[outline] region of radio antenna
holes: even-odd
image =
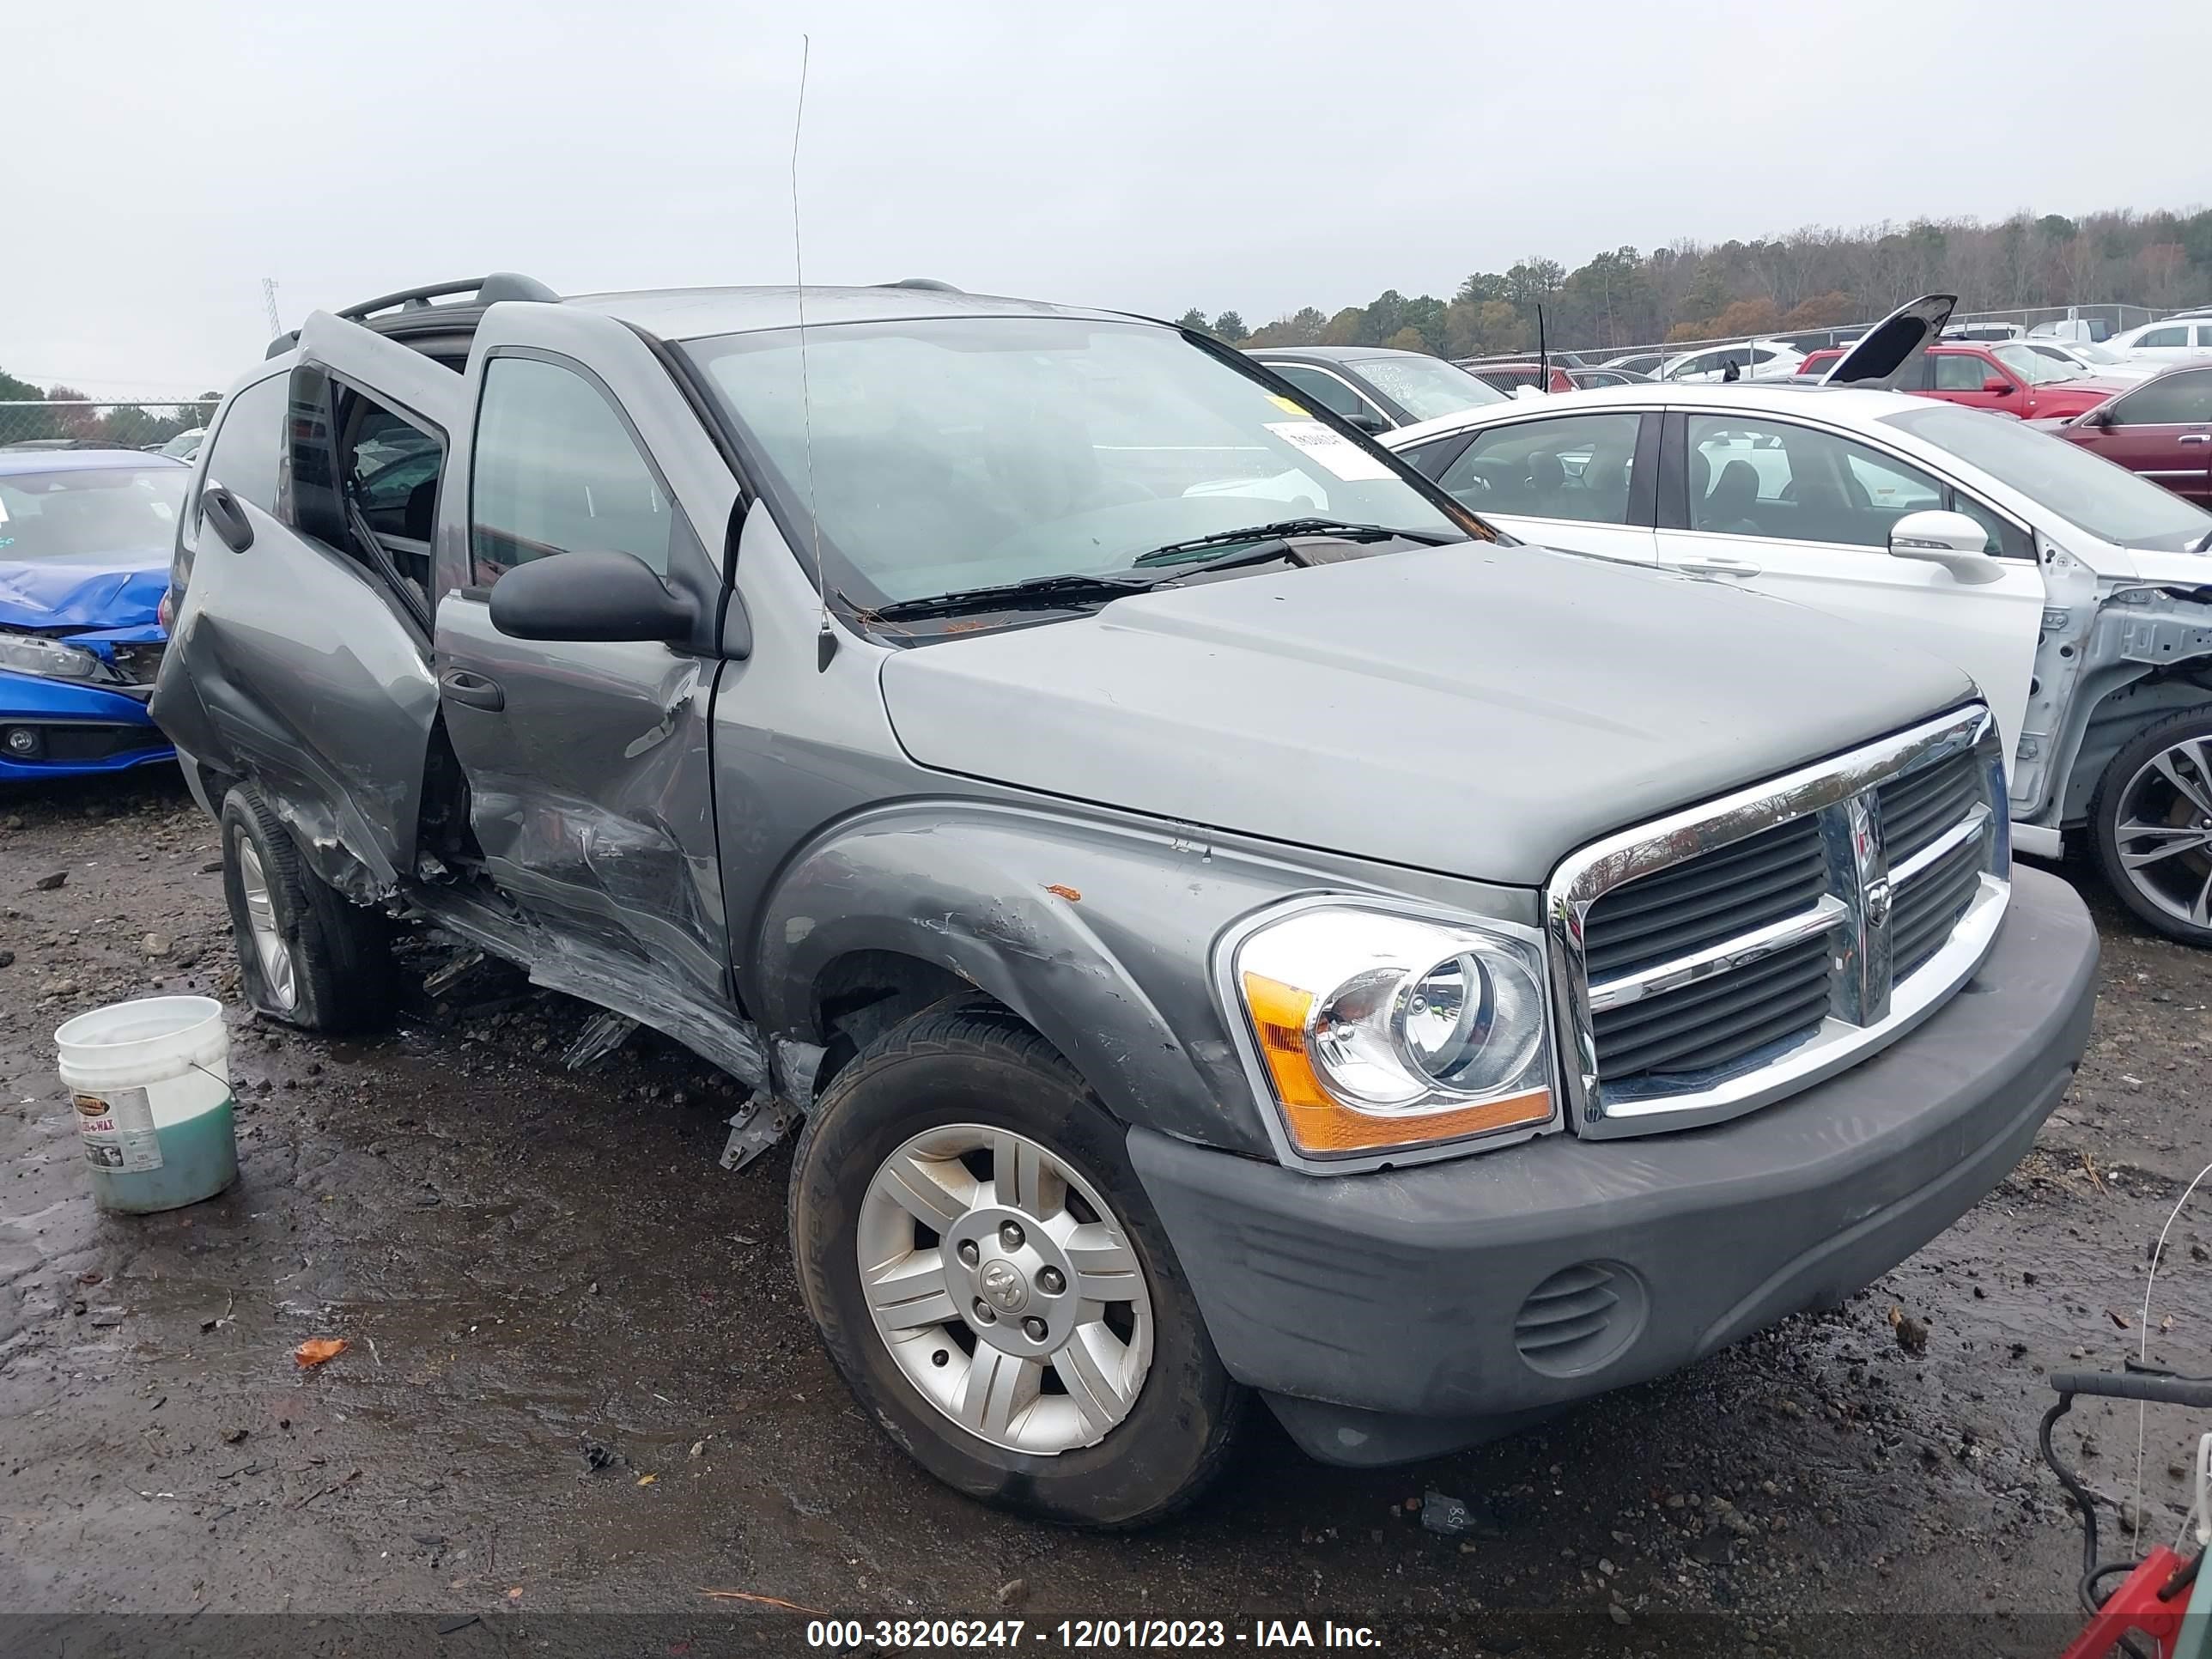
[[[809,379],[799,166],[811,38],[803,33],[801,65],[791,149],[790,178],[799,356],[807,503],[811,536],[811,563],[821,604],[817,639],[817,672],[825,672],[836,653],[836,644],[822,558],[818,504],[815,484],[811,414],[811,386]]]

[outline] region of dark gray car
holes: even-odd
[[[568,298],[501,276],[314,317],[224,400],[179,533],[177,626],[154,706],[222,835],[245,990],[264,1013],[319,1030],[373,1024],[390,1008],[392,918],[424,917],[565,990],[672,1035],[751,1087],[730,1162],[804,1119],[792,1175],[792,1247],[808,1305],[854,1395],[903,1449],[960,1491],[1063,1522],[1133,1526],[1179,1508],[1214,1474],[1251,1392],[1316,1456],[1358,1464],[1426,1455],[1680,1365],[1788,1314],[1844,1297],[1918,1247],[2002,1178],[2066,1086],[2089,1018],[2095,936],[2063,884],[2011,866],[1994,726],[1958,670],[1874,644],[1813,611],[1514,543],[1247,359],[1165,325],[914,286],[805,292],[724,289]]]
[[[1251,348],[1249,355],[1297,388],[1304,402],[1328,409],[1364,433],[1375,434],[1506,399],[1507,395],[1455,363],[1421,352],[1370,347],[1306,347]]]

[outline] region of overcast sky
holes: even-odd
[[[1252,326],[1301,305],[1362,305],[1386,287],[1447,295],[1464,275],[1542,253],[1574,266],[1598,250],[1911,217],[2212,205],[2207,106],[2212,3],[1865,2],[1304,4],[1303,0],[1122,0],[1106,7],[933,3],[800,6],[658,0],[307,5],[293,0],[22,6],[7,23],[7,121],[0,139],[0,369],[107,396],[188,393],[230,382],[267,344],[260,278],[276,278],[283,320],[434,279],[514,268],[567,290],[790,280],[793,252],[787,166],[803,28],[813,45],[800,172],[808,281],[860,283],[928,274],[969,289],[1162,313],[1237,308]]]

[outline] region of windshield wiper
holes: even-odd
[[[1352,540],[1399,538],[1432,546],[1462,538],[1449,534],[1403,530],[1387,526],[1309,516],[1210,534],[1157,547],[1133,560],[1133,568],[1182,562],[1182,556],[1214,547],[1249,541],[1273,542],[1294,535],[1326,533]]]
[[[2212,531],[2208,531],[2205,536],[2195,544],[2190,550],[2195,553],[2203,553],[2212,550]]]
[[[1152,587],[1158,578],[1060,574],[897,601],[872,608],[867,614],[885,620],[940,617],[971,612],[1043,609],[1103,603]]]
[[[1205,572],[1297,558],[1285,538],[1293,535],[1325,533],[1350,540],[1403,538],[1436,546],[1460,538],[1429,532],[1409,532],[1387,526],[1310,517],[1249,527],[1170,544],[1138,556],[1127,572],[1098,574],[1060,574],[897,601],[874,608],[867,614],[884,620],[935,618],[973,613],[1074,607],[1094,605],[1171,585]],[[1233,550],[1212,558],[1190,557],[1216,546]]]

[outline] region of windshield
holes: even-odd
[[[2126,548],[2179,550],[2191,548],[2212,531],[2212,516],[2168,491],[2064,440],[2012,420],[1958,405],[1930,403],[1928,406],[1883,417],[1891,424],[1986,471],[2093,535]]]
[[[0,475],[0,561],[94,562],[138,556],[168,556],[191,471],[179,465],[156,467],[92,467]]]
[[[770,476],[763,481],[810,563],[817,531],[826,588],[868,606],[1042,577],[1130,571],[1146,551],[1247,526],[1322,515],[1456,540],[1467,533],[1389,461],[1166,328],[1079,318],[922,318],[808,329],[804,400],[797,330],[779,330],[691,341],[682,349],[703,368],[727,416]]]
[[[1456,365],[1437,358],[1410,357],[1358,359],[1348,365],[1383,394],[1399,404],[1417,421],[1446,416],[1470,407],[1508,401],[1505,395]]]
[[[2088,372],[2084,367],[2066,358],[2049,356],[2034,347],[2008,344],[1995,347],[1991,354],[2032,386],[2089,378]]]

